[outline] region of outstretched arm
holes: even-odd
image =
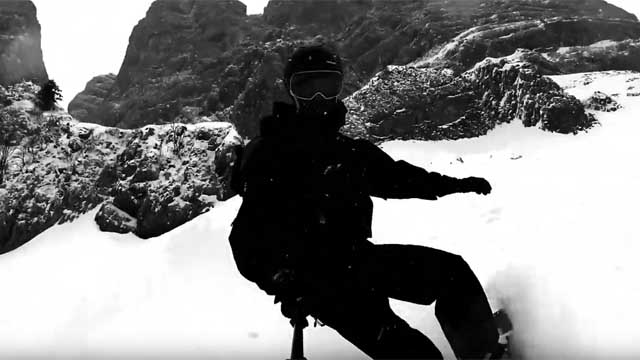
[[[358,140],[361,144],[366,164],[370,186],[370,195],[386,199],[391,198],[401,199],[414,198],[429,200],[436,200],[440,197],[455,193],[475,192],[481,194],[488,194],[491,190],[490,184],[484,179],[472,177],[461,179],[451,177],[434,172],[429,172],[422,168],[413,165],[403,160],[396,161],[377,146],[366,140]]]

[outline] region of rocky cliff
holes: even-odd
[[[202,107],[213,90],[212,86],[231,62],[229,51],[237,49],[247,34],[260,32],[259,28],[252,26],[246,15],[246,6],[237,0],[208,1],[182,0],[158,0],[152,4],[145,17],[133,30],[122,67],[102,104],[94,103],[87,107],[81,100],[70,103],[69,112],[79,115],[79,119],[126,128],[133,128],[164,121],[169,122],[187,106]],[[247,67],[240,70],[246,73]]]
[[[284,61],[294,48],[303,42],[321,36],[323,41],[338,48],[345,61],[347,71],[343,98],[357,91],[386,66],[411,64],[455,70],[456,74],[465,72],[487,56],[500,57],[511,55],[519,48],[548,52],[563,47],[581,47],[605,40],[620,41],[640,38],[640,24],[635,16],[601,0],[485,0],[438,0],[430,1],[338,0],[270,1],[261,16],[247,16],[243,4],[238,1],[157,0],[152,6],[147,15],[133,31],[128,51],[116,81],[100,106],[75,106],[69,111],[82,114],[81,119],[111,126],[130,128],[166,121],[185,113],[210,116],[234,123],[242,136],[251,137],[257,133],[257,120],[270,111],[273,100],[287,100],[280,78]],[[612,66],[619,69],[629,68],[629,63],[619,62]]]
[[[454,66],[458,69],[463,71],[473,66],[478,62],[488,57],[501,57],[513,54],[518,48],[535,49],[544,49],[573,46],[588,46],[603,40],[612,41],[621,41],[631,39],[640,39],[640,25],[637,21],[587,17],[573,17],[567,18],[558,17],[539,20],[526,20],[497,24],[490,24],[474,27],[464,32],[442,47],[432,55],[428,55],[424,61],[414,61],[415,66],[430,67],[439,66],[444,64],[448,67]]]
[[[640,71],[640,38],[617,41],[608,40],[597,42],[587,46],[557,47],[541,51],[542,55],[551,62],[555,64],[560,73],[573,73],[616,70],[620,69]]]
[[[37,19],[35,5],[29,0],[2,0],[0,4],[0,85],[10,85],[25,80],[41,83],[49,79],[44,65],[41,44],[40,24]]]

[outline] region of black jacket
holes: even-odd
[[[262,119],[260,135],[252,140],[243,151],[242,160],[235,163],[231,186],[244,198],[236,218],[229,238],[237,265],[242,275],[269,292],[270,279],[279,269],[286,268],[309,274],[344,269],[358,252],[370,245],[373,204],[370,196],[401,199],[414,198],[433,200],[452,193],[464,191],[463,181],[414,166],[402,160],[396,161],[375,145],[366,140],[355,140],[339,133],[339,129],[344,123],[347,110],[342,102],[338,102],[326,121],[315,125],[297,117],[294,106],[277,101],[273,107],[273,114]]]

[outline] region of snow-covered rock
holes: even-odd
[[[137,220],[133,217],[109,203],[104,203],[95,216],[95,220],[101,231],[119,233],[131,233],[136,231],[137,227]]]
[[[0,189],[6,189],[0,207],[0,253],[15,249],[55,223],[69,221],[108,200],[98,220],[103,229],[121,229],[113,225],[114,215],[121,211],[137,221],[126,221],[126,229],[146,238],[159,235],[176,227],[204,212],[219,200],[223,200],[233,195],[229,187],[230,165],[234,159],[233,146],[243,143],[232,124],[220,122],[202,122],[195,124],[150,125],[139,129],[126,130],[79,122],[65,112],[57,111],[40,114],[29,106],[37,86],[25,83],[4,91],[13,102],[6,108],[27,120],[34,135],[26,136],[17,148]],[[127,202],[122,199],[136,199]]]
[[[374,140],[387,139],[399,139],[450,140],[484,135],[498,124],[519,120],[527,126],[536,126],[544,130],[565,133],[575,133],[589,128],[596,122],[591,116],[585,113],[583,105],[574,97],[565,93],[554,81],[544,76],[550,66],[541,56],[529,50],[518,49],[513,55],[501,58],[487,58],[459,76],[452,69],[430,69],[411,66],[391,66],[376,75],[365,87],[346,99],[345,103],[350,110],[347,127],[343,130],[349,135],[369,138]]]
[[[596,91],[591,97],[584,102],[585,108],[591,110],[609,112],[613,112],[619,110],[621,107],[621,105],[608,95],[600,91]]]

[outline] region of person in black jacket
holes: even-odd
[[[260,132],[243,150],[233,169],[232,188],[244,198],[234,222],[229,238],[235,260],[241,274],[281,302],[283,315],[291,317],[303,307],[305,313],[336,330],[345,338],[374,359],[442,359],[441,353],[427,337],[393,313],[389,305],[389,298],[427,305],[435,303],[437,318],[458,359],[476,359],[498,353],[498,332],[483,288],[465,261],[460,256],[424,246],[400,245],[375,245],[370,242],[373,205],[371,197],[402,199],[414,198],[433,200],[454,193],[490,194],[491,186],[485,179],[472,177],[459,179],[424,170],[401,160],[396,161],[368,140],[350,138],[338,132],[345,123],[346,107],[338,98],[342,85],[342,67],[340,57],[323,45],[297,48],[287,63],[284,74],[285,83],[294,103],[274,102],[272,115],[261,119]]]

